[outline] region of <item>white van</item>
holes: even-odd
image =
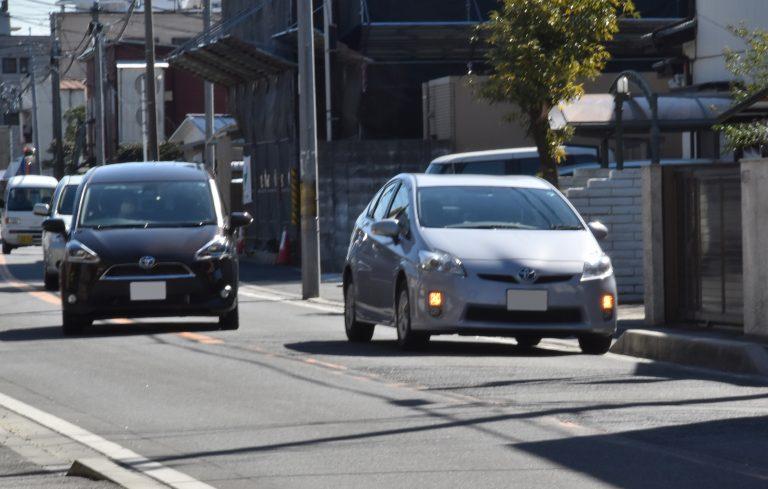
[[[530,175],[535,176],[540,170],[540,160],[536,146],[451,154],[437,158],[431,162],[425,173],[430,174],[471,174],[494,175]],[[596,147],[567,145],[563,147],[566,155],[559,168],[588,163],[595,163],[599,162],[598,151]]]
[[[46,218],[33,214],[34,204],[41,203],[50,204],[53,194],[58,182],[55,178],[47,176],[31,175],[22,176],[15,176],[9,179],[2,200],[2,226],[0,234],[2,238],[2,254],[9,254],[14,248],[23,246],[40,245],[42,233],[42,221]]]

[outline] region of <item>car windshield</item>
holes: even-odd
[[[450,186],[446,187],[430,187],[419,189],[418,196],[419,217],[421,226],[431,228],[506,229],[541,230],[581,230],[583,227],[578,217],[558,193],[549,189],[502,187],[465,187]]]
[[[74,201],[78,186],[76,185],[66,185],[63,189],[60,197],[59,198],[57,209],[57,213],[61,215],[72,215],[74,205]]]
[[[206,181],[183,181],[171,182],[98,183],[89,185],[85,193],[79,220],[79,226],[99,229],[125,227],[174,227],[197,226],[216,223],[216,215],[210,189]]]
[[[32,211],[36,203],[50,203],[54,189],[48,188],[15,187],[10,190],[8,199],[7,208],[8,211]]]

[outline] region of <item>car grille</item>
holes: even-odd
[[[582,314],[580,309],[576,308],[568,308],[552,309],[545,311],[510,311],[505,308],[489,306],[469,305],[466,310],[465,317],[466,321],[496,323],[507,323],[511,324],[520,323],[578,323],[582,321]]]
[[[573,274],[564,275],[557,275],[541,276],[531,283],[538,284],[544,284],[566,282],[570,281],[575,275]],[[493,274],[478,274],[478,277],[485,280],[508,283],[522,283],[518,278],[513,275]]]
[[[188,278],[194,276],[193,272],[187,266],[182,263],[168,263],[162,262],[156,264],[154,267],[148,270],[142,268],[137,264],[120,264],[109,267],[101,276],[101,280],[125,280],[138,278],[138,279],[161,278],[167,279],[172,278]]]

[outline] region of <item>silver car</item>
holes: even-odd
[[[389,181],[376,195],[355,223],[344,271],[345,321],[347,338],[354,342],[370,342],[376,324],[396,326],[399,345],[406,350],[426,346],[431,335],[448,334],[514,337],[521,347],[533,347],[544,337],[577,337],[583,353],[605,354],[616,329],[616,285],[611,262],[597,242],[608,234],[602,223],[585,223],[574,207],[549,182],[529,176],[510,177],[402,174]]]
[[[50,204],[37,204],[34,209],[34,214],[63,220],[68,232],[71,221],[76,192],[82,179],[81,175],[69,175],[62,178],[55,190]],[[45,288],[49,290],[58,290],[59,268],[63,258],[65,242],[64,236],[59,233],[54,233],[43,231],[42,236],[44,279]]]

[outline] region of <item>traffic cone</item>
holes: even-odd
[[[290,240],[288,236],[287,230],[283,230],[276,262],[277,265],[290,265]]]

